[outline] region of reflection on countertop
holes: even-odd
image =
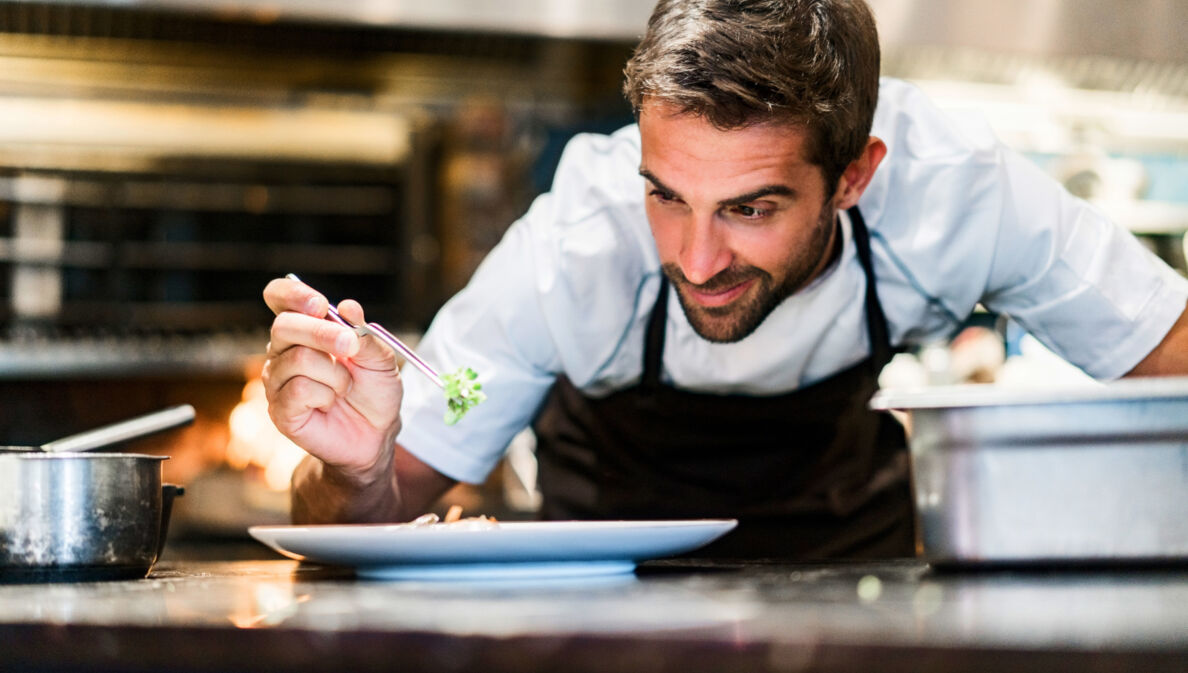
[[[1079,670],[1092,661],[1096,670],[1178,670],[1188,653],[1188,567],[939,572],[918,561],[813,565],[707,563],[689,560],[646,562],[633,574],[587,581],[497,582],[375,582],[355,580],[350,571],[277,560],[222,562],[167,561],[144,580],[127,582],[0,586],[0,640],[7,642],[5,657],[12,664],[67,670],[86,659],[109,670],[149,670],[153,665],[190,670],[241,670],[244,651],[266,668],[281,670],[341,670],[346,663],[359,670],[585,670],[873,670],[969,670]],[[178,664],[201,649],[202,664]],[[68,652],[52,645],[65,638],[72,644]]]

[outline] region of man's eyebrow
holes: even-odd
[[[744,194],[724,200],[720,202],[720,206],[731,206],[742,205],[767,196],[786,196],[791,197],[795,196],[795,190],[785,185],[776,184],[765,186]]]
[[[639,175],[651,182],[661,191],[675,196],[676,192],[667,186],[649,171],[645,168],[639,168]]]
[[[789,186],[778,184],[764,186],[750,192],[723,200],[718,205],[727,207],[741,205],[771,195],[793,197],[797,193]],[[668,187],[647,169],[641,167],[639,174],[652,183],[661,191],[676,196],[676,191]]]

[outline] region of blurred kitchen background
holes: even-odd
[[[632,120],[619,91],[622,66],[647,22],[650,0],[99,0],[0,3],[0,444],[35,444],[169,405],[191,402],[200,414],[192,427],[136,443],[131,449],[168,455],[166,479],[188,488],[175,513],[170,545],[197,551],[245,541],[248,524],[286,522],[288,476],[302,454],[270,428],[257,377],[271,315],[259,297],[267,280],[294,271],[331,297],[363,300],[373,318],[415,340],[442,302],[460,287],[505,229],[548,184],[562,145],[576,131],[610,131]],[[1031,157],[1075,193],[1096,202],[1181,272],[1187,272],[1183,236],[1188,227],[1188,0],[872,0],[884,40],[884,73],[916,81],[946,108],[976,107],[1007,143]],[[1079,376],[1003,319],[985,313],[953,340],[902,356],[887,373],[891,383],[1004,382]],[[530,517],[535,502],[531,436],[525,435],[486,485],[456,488],[447,498],[472,513]]]

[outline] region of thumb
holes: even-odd
[[[364,311],[361,305],[356,301],[352,299],[347,299],[342,301],[338,304],[337,309],[341,317],[354,325],[360,325],[365,323]]]
[[[360,346],[358,351],[350,358],[357,364],[368,369],[392,369],[395,358],[391,349],[376,338],[359,338]],[[355,300],[348,299],[341,301],[337,308],[341,317],[354,325],[364,325],[366,321],[362,306]]]

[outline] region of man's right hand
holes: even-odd
[[[278,430],[344,478],[363,484],[392,477],[394,441],[401,427],[400,410],[403,388],[394,352],[371,336],[360,337],[348,328],[326,319],[329,303],[325,297],[297,280],[277,279],[270,282],[263,293],[265,301],[275,314],[263,374],[270,415]],[[348,299],[337,306],[342,317],[353,324],[365,323],[362,306]]]

